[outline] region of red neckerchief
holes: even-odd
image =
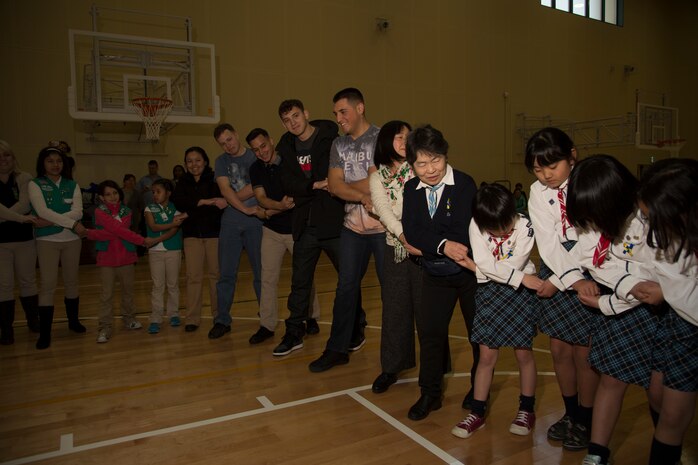
[[[603,234],[600,237],[595,249],[592,262],[595,268],[600,268],[604,262],[608,254],[612,240]]]

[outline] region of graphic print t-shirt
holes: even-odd
[[[230,185],[235,192],[238,192],[251,182],[249,174],[249,168],[257,159],[253,152],[249,149],[248,149],[240,156],[235,157],[225,153],[221,154],[216,160],[215,165],[215,179],[224,176],[229,179]],[[224,210],[224,214],[230,214],[237,213],[244,215],[245,214],[230,206]],[[249,207],[257,204],[256,198],[253,196],[243,203]]]
[[[368,178],[368,169],[373,165],[373,156],[377,138],[380,128],[372,125],[367,131],[356,139],[349,136],[338,137],[333,143],[330,154],[330,168],[341,168],[344,172],[344,180],[348,184]],[[345,210],[344,226],[359,234],[371,234],[384,232],[384,228],[378,219],[366,211],[362,204],[346,202]]]
[[[318,129],[315,129],[312,135],[306,141],[302,141],[296,137],[295,142],[296,155],[297,161],[306,178],[310,178],[312,174],[312,159],[311,150],[318,133]]]

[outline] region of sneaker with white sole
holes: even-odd
[[[108,342],[109,338],[109,337],[105,331],[100,331],[96,340],[97,343],[104,343]]]
[[[582,465],[602,465],[601,458],[601,456],[588,454],[583,460]]]
[[[485,421],[484,417],[478,415],[473,413],[471,413],[467,416],[452,429],[451,432],[454,435],[461,438],[468,438],[474,434],[478,430],[485,426]]]
[[[529,435],[535,424],[535,413],[526,411],[520,410],[511,424],[509,431],[513,434],[524,436]]]
[[[124,326],[128,329],[133,330],[140,329],[142,328],[142,324],[137,320],[133,320]]]
[[[282,356],[287,355],[296,350],[303,348],[303,339],[287,332],[282,339],[281,343],[274,348],[272,352],[274,356]]]

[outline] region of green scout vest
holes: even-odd
[[[125,205],[121,204],[119,210],[116,215],[112,216],[116,219],[120,219],[130,214],[131,210]],[[98,251],[107,252],[109,241],[105,240],[103,241],[96,241],[95,246],[96,250]],[[135,244],[121,238],[121,241],[125,248],[129,252],[135,252],[136,248]],[[109,215],[113,215],[112,214],[108,207],[103,204],[101,204],[97,207]],[[100,225],[95,225],[96,229],[100,230],[105,229]]]
[[[156,224],[172,224],[176,209],[171,202],[164,208],[158,204],[154,203],[148,205],[148,208],[151,213]],[[183,246],[182,232],[180,228],[174,236],[162,242],[166,250],[181,250]],[[166,231],[153,232],[148,226],[147,231],[148,237],[156,238],[164,234]]]
[[[77,183],[73,180],[62,178],[59,187],[47,177],[38,177],[32,181],[40,188],[46,204],[49,209],[61,214],[69,212],[71,209],[73,196]],[[66,229],[58,225],[54,225],[35,229],[37,237],[47,236],[59,233]],[[32,206],[32,212],[36,217],[38,215]]]

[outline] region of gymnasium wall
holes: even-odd
[[[222,119],[232,123],[243,137],[255,126],[266,127],[276,139],[283,133],[276,111],[281,99],[302,98],[313,118],[332,118],[332,95],[341,88],[354,85],[365,93],[368,121],[379,125],[390,119],[403,119],[415,124],[430,123],[443,131],[451,146],[451,164],[472,174],[478,182],[507,179],[527,185],[533,180],[522,165],[522,143],[516,132],[517,114],[544,115],[576,121],[634,113],[637,88],[658,105],[663,93],[667,105],[680,107],[680,135],[689,140],[681,155],[698,157],[698,42],[694,26],[698,23],[698,2],[691,0],[626,0],[623,28],[541,7],[538,0],[291,0],[154,0],[149,2],[100,0],[98,6],[152,11],[192,17],[195,41],[216,44],[218,91],[221,98]],[[101,143],[98,151],[85,142],[85,124],[68,116],[66,94],[70,80],[68,28],[91,30],[90,0],[1,0],[0,5],[0,102],[0,136],[13,146],[23,168],[33,173],[37,151],[50,139],[64,139],[72,145],[77,164],[76,178],[83,185],[112,177],[120,182],[123,172],[145,175],[147,159],[158,158],[162,174],[168,176],[173,165],[181,163],[184,148],[200,144],[213,158],[221,152],[211,135],[213,126],[177,125],[154,147],[144,143],[130,155]],[[667,152],[652,153],[629,146],[601,149],[620,158],[634,172],[638,163],[667,156]],[[150,35],[144,24],[122,24],[108,32]],[[376,26],[376,17],[388,18],[390,27],[381,33]],[[626,63],[634,67],[634,73],[623,73]],[[582,157],[600,150],[581,150]]]

